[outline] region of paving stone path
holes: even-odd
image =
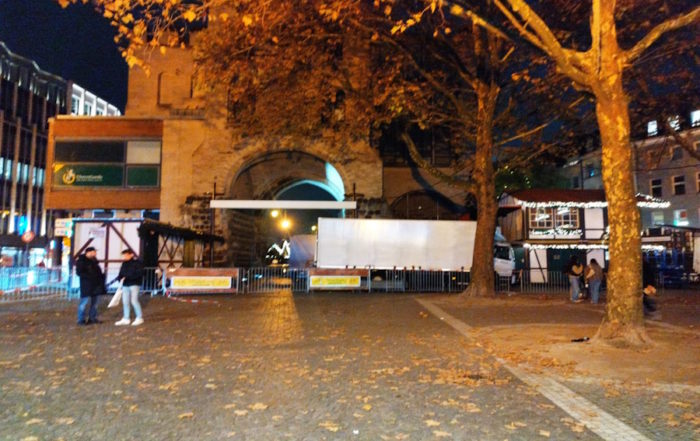
[[[84,327],[75,326],[75,302],[54,302],[38,306],[7,305],[0,307],[0,440],[473,440],[594,440],[600,437],[503,367],[476,341],[468,339],[427,310],[411,295],[320,294],[295,296],[282,292],[276,294],[221,298],[219,305],[178,303],[162,298],[149,299],[144,309],[146,324],[140,327],[114,327],[120,311],[101,311],[102,324]],[[651,439],[694,439],[697,434],[689,424],[685,431],[642,432]],[[611,402],[592,385],[570,384],[579,394],[590,396],[603,409]],[[622,405],[614,403],[612,415],[638,427],[640,418],[616,414]]]

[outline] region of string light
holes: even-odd
[[[543,250],[546,249],[560,249],[567,250],[571,249],[584,250],[593,250],[598,249],[607,250],[609,245],[601,244],[536,244],[524,243],[523,247],[527,249]],[[641,248],[644,251],[664,251],[666,248],[662,245],[642,245]]]
[[[568,237],[579,237],[583,232],[579,229],[569,229],[555,228],[557,229],[541,230],[530,230],[529,233],[530,236],[550,236],[555,235],[553,236]]]
[[[604,208],[608,206],[608,201],[577,202],[550,201],[540,202],[521,201],[516,198],[516,202],[523,207],[528,208],[551,208],[556,207],[579,208]],[[642,194],[636,194],[637,198],[642,198],[643,200],[637,202],[637,206],[643,208],[661,208],[661,209],[670,207],[670,202],[655,198],[651,196]]]

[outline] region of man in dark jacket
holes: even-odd
[[[114,324],[118,326],[130,325],[130,304],[134,309],[135,319],[131,326],[137,326],[143,324],[142,310],[138,298],[139,290],[142,283],[143,273],[143,265],[136,257],[131,249],[127,249],[121,252],[124,259],[117,278],[122,284],[122,290],[123,318]]]
[[[98,296],[106,292],[105,285],[105,278],[99,265],[96,256],[96,249],[93,247],[87,247],[84,254],[78,257],[75,264],[76,272],[80,280],[80,301],[78,309],[78,325],[83,325],[101,323],[97,318],[97,302]],[[90,306],[87,322],[85,319],[85,311],[89,300]]]

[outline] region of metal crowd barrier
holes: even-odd
[[[560,271],[531,270],[523,270],[520,274],[520,282],[519,287],[521,293],[542,293],[569,292],[569,284],[568,275]],[[533,274],[534,271],[537,273]]]
[[[370,276],[371,282],[369,286],[370,292],[461,292],[468,286],[470,279],[470,275],[468,272],[452,271],[413,270],[393,269],[395,270],[370,270]]]
[[[12,267],[8,268],[0,268],[0,303],[4,302],[21,301],[49,298],[67,297],[67,286],[61,268],[19,267]]]

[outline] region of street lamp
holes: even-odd
[[[314,226],[311,226],[311,231],[314,232],[317,230],[317,226],[316,225],[312,225]]]
[[[286,231],[290,229],[292,224],[290,220],[286,218],[284,218],[280,223],[280,227],[284,230]]]
[[[277,218],[279,215],[279,210],[277,210],[275,209],[270,212],[271,217],[273,218]]]

